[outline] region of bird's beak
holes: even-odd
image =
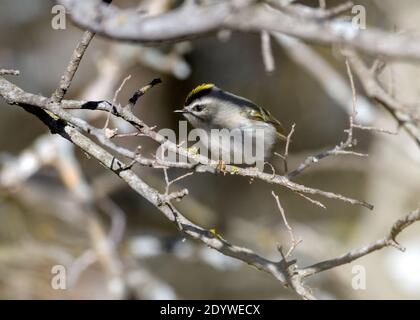
[[[185,113],[189,112],[185,109],[178,109],[180,110],[175,110],[172,112],[177,113]]]

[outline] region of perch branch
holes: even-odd
[[[414,140],[420,148],[420,132],[418,123],[411,114],[410,109],[391,95],[387,93],[375,77],[376,73],[367,67],[358,54],[353,50],[345,50],[345,54],[363,86],[364,89],[368,97],[374,101],[379,103],[386,108],[397,121]]]

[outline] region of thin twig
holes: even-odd
[[[284,164],[284,169],[286,175],[288,172],[288,161],[287,163],[289,152],[289,147],[291,140],[291,138],[294,132],[295,128],[295,124],[293,124],[291,129],[288,135],[287,136],[285,147],[285,150],[283,155],[276,152],[274,154],[282,159]]]
[[[162,198],[159,193],[144,182],[128,168],[124,170],[125,166],[121,161],[84,135],[74,126],[88,133],[100,136],[94,128],[68,114],[57,105],[49,103],[47,98],[29,94],[0,77],[0,93],[9,104],[19,105],[36,116],[50,127],[51,131],[60,134],[71,141],[123,179],[132,188],[158,208],[170,221],[174,221],[179,229],[186,234],[229,256],[237,258],[271,274],[282,283],[286,283],[304,298],[314,298],[302,282],[302,278],[343,264],[361,257],[369,253],[387,246],[393,246],[401,248],[395,240],[396,236],[404,229],[416,221],[420,220],[420,214],[419,210],[413,212],[409,215],[395,223],[389,235],[383,239],[365,247],[352,251],[350,256],[346,255],[302,269],[291,272],[285,262],[274,262],[266,259],[245,248],[234,246],[218,236],[193,224],[179,213],[169,202],[185,195],[185,191],[181,191],[171,194],[169,198]],[[311,189],[294,183],[280,176],[274,176],[261,172],[239,168],[232,169],[227,165],[227,169],[246,176],[259,178],[263,180],[281,184],[293,190],[313,194],[319,194],[329,197],[346,200],[351,203],[358,203],[357,201],[334,194]],[[115,112],[138,128],[142,129],[144,134],[154,138],[159,143],[167,143],[159,135],[130,113],[126,113],[117,105]],[[44,112],[41,108],[52,112],[75,126],[69,125],[63,121],[52,118]],[[61,105],[81,108],[83,102],[74,102],[63,101]],[[108,104],[99,104],[101,109],[108,112],[113,108]],[[205,163],[206,159],[201,159],[205,164],[202,168],[212,167],[212,162]],[[168,143],[169,148],[180,149],[177,145],[172,146]],[[179,150],[180,153],[186,150]]]
[[[377,132],[382,133],[393,135],[398,135],[398,131],[393,131],[381,128],[374,127],[370,126],[366,126],[355,124],[354,123],[353,127],[356,128],[367,131],[373,131]]]
[[[174,200],[180,201],[178,200],[180,200],[184,197],[189,194],[189,193],[188,189],[181,189],[183,190],[173,192],[168,194],[164,194],[159,196],[160,201],[162,201],[157,205],[162,205],[164,204],[169,203]]]
[[[297,194],[310,202],[324,209],[326,209],[326,206],[319,201],[313,199],[301,193],[297,192]]]
[[[349,78],[352,91],[352,111],[349,117],[349,121],[348,138],[346,142],[345,143],[345,148],[352,145],[353,141],[353,130],[354,120],[357,114],[357,108],[356,110],[357,102],[357,95],[355,87],[354,80],[350,65],[348,59],[346,58],[345,62],[347,73]]]
[[[266,72],[273,72],[275,69],[275,64],[271,46],[271,41],[269,32],[268,32],[264,30],[264,31],[261,32],[261,47],[263,62]]]
[[[188,169],[193,169],[197,172],[204,172],[215,173],[220,163],[210,159],[202,155],[191,152],[187,149],[180,147],[155,131],[134,115],[131,111],[126,108],[101,101],[97,102],[72,101],[68,102],[63,101],[62,105],[50,104],[47,98],[27,93],[9,82],[5,78],[0,78],[0,92],[5,98],[9,102],[34,105],[49,111],[56,115],[63,120],[79,128],[88,134],[93,135],[105,146],[126,157],[136,161],[140,164],[152,167],[165,163],[164,166]],[[103,131],[92,126],[85,121],[75,117],[62,108],[61,106],[68,109],[84,109],[87,104],[89,104],[89,109],[110,112],[129,122],[144,135],[165,146],[168,151],[176,153],[184,157],[190,161],[189,163],[169,162],[163,161],[158,159],[154,160],[150,160],[140,157],[134,152],[115,144],[105,136]],[[290,181],[289,175],[285,176],[269,174],[252,168],[243,168],[231,165],[226,165],[224,171],[231,174],[238,175],[254,179],[256,178],[269,183],[274,184],[281,185],[293,191],[308,194],[315,194],[332,199],[340,200],[351,204],[355,204],[365,206],[366,208],[373,209],[373,205],[361,200],[354,199],[335,193],[312,188]]]
[[[396,34],[372,27],[362,31],[354,27],[352,23],[344,23],[341,19],[334,20],[329,23],[320,23],[318,16],[325,20],[325,10],[309,8],[308,6],[301,6],[300,12],[309,11],[315,18],[302,20],[302,16],[290,14],[284,11],[261,5],[256,1],[239,1],[245,5],[233,7],[231,1],[219,1],[211,6],[187,6],[171,11],[171,14],[154,16],[149,19],[144,19],[133,10],[120,9],[116,7],[109,7],[105,10],[101,10],[103,14],[101,24],[97,22],[98,2],[93,0],[78,1],[74,0],[58,0],[59,3],[71,9],[70,14],[71,19],[78,25],[112,39],[145,43],[153,43],[172,42],[205,35],[225,29],[248,32],[260,32],[264,30],[272,32],[279,32],[302,39],[325,44],[341,43],[374,55],[382,55],[386,57],[410,60],[420,60],[420,42],[418,37]],[[124,15],[124,24],[120,26],[116,25],[115,20]],[[349,1],[346,5],[346,9],[351,8]],[[99,5],[99,9],[103,9],[104,5]],[[283,6],[287,8],[296,6]],[[332,17],[327,15],[327,19]]]
[[[366,255],[386,247],[391,246],[398,248],[400,250],[404,250],[396,241],[396,237],[406,228],[415,222],[420,220],[420,209],[418,208],[396,222],[395,222],[387,236],[381,239],[353,250],[339,257],[317,263],[311,266],[304,268],[300,271],[301,275],[305,277],[349,263]]]
[[[289,235],[291,240],[291,245],[289,249],[285,255],[284,254],[284,259],[289,257],[293,252],[296,248],[302,241],[301,239],[297,240],[296,239],[292,228],[289,224],[286,217],[284,210],[280,202],[278,195],[276,195],[272,190],[272,195],[274,198],[276,202],[287,230],[288,230]]]
[[[6,69],[0,68],[0,75],[14,75],[16,76],[20,75],[20,71],[18,70],[10,69]]]
[[[162,83],[161,79],[157,78],[155,79],[154,79],[147,85],[136,91],[133,95],[129,100],[127,107],[132,108],[136,105],[138,99],[142,96],[149,90],[156,85]]]
[[[289,147],[291,140],[291,138],[295,130],[295,128],[296,124],[293,124],[291,129],[287,137],[285,148],[284,157],[284,165],[286,175],[288,172],[288,166],[287,162],[289,153]]]

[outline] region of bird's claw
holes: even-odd
[[[222,173],[226,172],[226,164],[223,160],[219,160],[217,165],[216,168],[216,169],[218,172],[222,172]]]

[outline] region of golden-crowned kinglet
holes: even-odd
[[[215,154],[223,156],[223,161],[234,163],[243,163],[243,157],[238,160],[234,156],[234,152],[242,152],[246,145],[246,138],[252,137],[253,141],[252,148],[256,149],[255,143],[259,141],[263,148],[263,160],[272,156],[272,149],[275,143],[280,140],[286,140],[283,128],[280,122],[276,119],[265,109],[244,98],[222,90],[213,84],[202,84],[193,89],[188,95],[185,101],[183,109],[173,111],[181,114],[191,123],[193,127],[198,128],[209,134],[209,141],[200,136],[200,140],[211,152],[213,159]],[[228,140],[210,134],[216,130],[228,129],[226,131],[239,133],[243,139],[236,139],[235,134],[231,134]],[[230,156],[229,160],[235,158],[235,161],[226,161],[226,156]]]

